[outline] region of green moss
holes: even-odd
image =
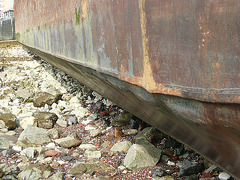
[[[80,25],[80,21],[81,17],[80,7],[78,9],[76,8],[75,8],[76,22],[75,20],[76,25]]]
[[[16,32],[16,39],[19,40],[20,40],[21,36],[22,35],[18,32],[17,34]]]
[[[38,31],[40,31],[40,26],[38,26]]]
[[[30,29],[26,29],[26,32],[30,32]]]

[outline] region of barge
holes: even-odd
[[[73,0],[69,1],[63,0],[15,0],[14,10],[15,14],[16,39],[42,58],[75,78],[82,83],[101,94],[148,123],[192,148],[224,169],[236,178],[240,178],[240,47],[240,0],[234,0],[129,0]]]

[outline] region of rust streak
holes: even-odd
[[[139,0],[140,17],[141,27],[142,37],[143,55],[144,63],[143,61],[144,67],[144,69],[142,83],[147,90],[152,91],[150,90],[155,90],[157,86],[155,81],[154,80],[152,73],[152,71],[150,63],[149,54],[148,55],[149,50],[149,46],[146,29],[146,24],[147,20],[145,10],[145,0]]]

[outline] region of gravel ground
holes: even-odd
[[[45,61],[29,52],[20,45],[0,48],[0,178],[5,179],[166,179],[233,179],[226,173],[193,151],[166,135],[156,130],[92,90],[82,85],[66,74],[53,67]],[[146,151],[146,160],[140,153],[139,146],[147,149],[146,144],[158,153],[152,154]],[[146,165],[150,159],[156,159],[150,168]],[[131,168],[127,161],[133,163],[135,168]],[[115,147],[120,142],[126,143]],[[28,138],[27,132],[31,132]],[[141,163],[142,167],[138,167]]]

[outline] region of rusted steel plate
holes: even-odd
[[[239,24],[240,0],[183,0],[179,1],[171,0],[102,0],[98,1],[92,0],[55,0],[51,1],[45,0],[15,0],[16,29],[18,40],[23,43],[49,53],[60,56],[119,78],[128,82],[142,87],[152,93],[160,93],[211,102],[240,103],[240,96]]]

